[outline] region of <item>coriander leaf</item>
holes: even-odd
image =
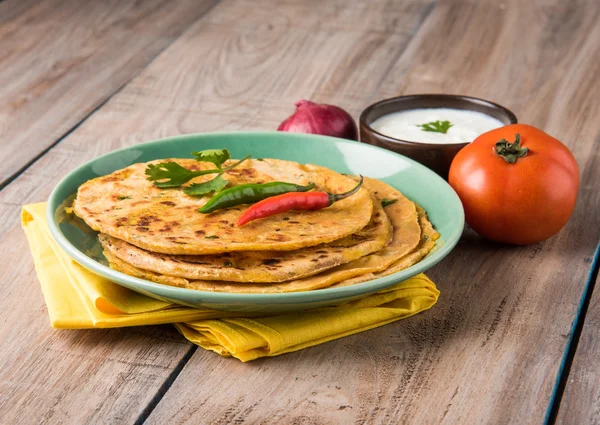
[[[428,123],[422,124],[418,124],[417,127],[421,127],[422,131],[431,132],[436,132],[444,134],[448,132],[449,128],[453,126],[453,124],[446,120],[444,121],[436,120],[438,121],[433,121]]]
[[[210,162],[214,164],[220,170],[222,164],[230,158],[230,152],[226,149],[209,149],[211,150],[206,150],[192,153],[197,161],[204,162]]]
[[[219,236],[213,235],[208,235],[210,236],[205,236],[205,239],[219,239]]]
[[[170,188],[179,187],[195,177],[210,174],[218,174],[219,177],[225,172],[230,170],[236,167],[250,157],[250,155],[227,167],[221,168],[222,163],[221,160],[226,161],[229,157],[229,153],[226,148],[222,150],[212,150],[193,153],[199,157],[207,158],[202,160],[214,163],[218,167],[214,169],[194,171],[185,168],[175,162],[166,162],[148,166],[145,171],[148,180],[153,181],[155,186],[162,188]],[[215,159],[216,163],[211,159]]]
[[[191,171],[174,162],[163,162],[165,163],[153,164],[149,164],[144,173],[148,176],[147,179],[154,182],[154,185],[160,188],[166,188],[179,187],[193,178],[198,176],[221,172],[217,169],[209,170]],[[157,181],[159,180],[166,180],[164,181]]]
[[[219,191],[225,187],[229,182],[223,178],[221,174],[213,179],[202,183],[193,184],[184,188],[184,192],[188,195],[195,196],[199,196],[207,194],[212,192]]]
[[[391,199],[384,198],[381,202],[382,207],[384,207],[384,208],[397,202],[398,200],[399,199],[395,199],[389,200]]]

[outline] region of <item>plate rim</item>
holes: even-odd
[[[85,268],[122,286],[135,291],[142,290],[157,296],[175,299],[185,303],[182,299],[194,299],[188,302],[203,302],[209,304],[296,304],[322,302],[356,297],[388,288],[399,282],[410,278],[432,267],[448,255],[457,244],[463,232],[465,220],[462,203],[453,188],[437,174],[423,165],[403,155],[385,149],[360,142],[320,135],[299,133],[288,133],[273,131],[217,131],[185,134],[157,139],[122,147],[103,154],[83,163],[66,174],[54,187],[47,201],[46,216],[51,235],[61,248],[74,260]],[[453,196],[460,211],[459,224],[439,248],[432,255],[405,269],[387,276],[356,284],[342,287],[293,292],[273,293],[239,293],[207,291],[166,285],[131,276],[114,270],[87,256],[73,245],[61,232],[54,218],[56,208],[65,200],[56,198],[70,178],[92,163],[120,152],[142,147],[196,137],[211,136],[220,136],[229,137],[243,135],[275,135],[292,134],[296,137],[321,138],[332,142],[353,145],[361,144],[361,148],[380,151],[408,162],[413,167],[420,168],[434,177]]]

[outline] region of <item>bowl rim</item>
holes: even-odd
[[[403,95],[382,99],[366,107],[361,113],[359,117],[359,127],[362,128],[363,126],[376,135],[381,138],[392,142],[407,145],[411,147],[426,149],[435,148],[440,149],[444,147],[464,147],[471,142],[455,143],[442,143],[416,142],[393,137],[379,132],[372,127],[366,120],[366,115],[385,104],[393,103],[397,101],[408,101],[412,98],[449,99],[461,100],[467,103],[482,103],[504,112],[510,121],[510,125],[519,123],[517,117],[512,111],[500,104],[481,98],[466,95],[435,93],[425,93],[421,94],[411,94]]]
[[[180,300],[187,298],[189,303],[226,304],[235,305],[252,304],[259,305],[276,304],[283,305],[333,301],[348,298],[354,298],[388,288],[401,281],[412,277],[428,269],[446,257],[457,244],[463,232],[465,219],[463,206],[458,196],[451,186],[437,174],[423,165],[407,157],[385,149],[360,142],[313,134],[289,133],[274,131],[219,131],[215,132],[192,133],[158,139],[123,147],[106,153],[89,160],[67,173],[53,189],[47,201],[46,216],[51,235],[62,249],[73,259],[85,268],[120,285],[136,291],[143,290],[155,296]],[[291,134],[299,138],[312,138],[316,137],[333,142],[357,146],[369,150],[379,150],[408,162],[414,167],[421,168],[448,190],[460,212],[458,219],[460,224],[444,241],[443,245],[430,256],[407,268],[387,276],[348,286],[305,291],[277,293],[238,293],[197,290],[166,285],[131,276],[112,269],[89,257],[73,245],[61,232],[54,218],[55,212],[65,201],[59,195],[69,183],[71,176],[80,172],[92,163],[128,150],[197,137],[218,136],[229,137],[249,134],[256,135]],[[402,278],[398,280],[398,274],[405,274]],[[318,300],[313,299],[318,294]]]

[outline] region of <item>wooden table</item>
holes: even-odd
[[[0,1],[0,262],[0,324],[0,424],[45,424],[380,423],[436,424],[529,423],[600,424],[600,287],[594,291],[598,273],[597,250],[600,232],[600,9],[598,0],[401,0],[282,0],[148,0],[144,1],[8,0]],[[511,108],[521,121],[540,127],[569,145],[580,165],[581,187],[576,209],[565,229],[545,243],[524,247],[501,246],[481,239],[468,228],[453,253],[428,273],[443,293],[434,309],[409,319],[300,352],[244,364],[195,347],[169,326],[104,330],[60,331],[51,329],[24,234],[19,223],[21,204],[46,200],[53,186],[71,169],[105,152],[147,140],[186,133],[225,130],[272,129],[293,110],[293,102],[301,98],[340,105],[356,116],[371,102],[393,95],[432,92],[467,94],[493,100]]]

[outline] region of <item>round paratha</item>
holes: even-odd
[[[353,234],[329,243],[294,251],[245,251],[208,255],[172,255],[155,253],[147,251],[121,240],[102,234],[98,237],[102,247],[113,256],[137,268],[160,274],[197,280],[221,280],[237,282],[279,282],[311,276],[379,250],[390,242],[392,234],[392,227],[380,201],[374,200],[373,216],[367,226]],[[369,182],[365,182],[365,187],[369,190]]]
[[[195,197],[185,194],[182,188],[160,189],[146,179],[145,171],[148,165],[172,161],[190,170],[214,169],[214,164],[188,159],[166,159],[147,163],[138,163],[105,176],[93,179],[79,186],[73,211],[93,229],[152,252],[182,255],[200,255],[239,251],[289,251],[330,242],[357,232],[369,223],[374,205],[367,190],[362,188],[354,195],[335,203],[327,208],[314,211],[294,211],[253,221],[241,227],[235,225],[238,218],[249,206],[245,205],[218,210],[209,214],[201,214],[196,211],[209,200],[211,196]],[[324,167],[274,159],[246,160],[241,165],[226,172],[223,177],[233,185],[282,181],[303,185],[313,182],[317,191],[341,193],[354,188],[356,181]],[[185,185],[211,180],[215,175],[205,175],[193,179]],[[235,161],[227,161],[224,166],[231,165]]]
[[[105,255],[113,269],[140,278],[164,284],[198,290],[222,292],[255,293],[272,293],[305,291],[325,288],[362,274],[381,272],[411,253],[418,246],[421,236],[421,229],[418,219],[415,204],[389,185],[377,180],[364,178],[379,202],[385,199],[398,201],[384,209],[392,225],[393,232],[391,242],[381,250],[310,277],[277,283],[249,283],[209,280],[190,280],[183,278],[156,273],[137,268],[117,258],[105,250]]]

